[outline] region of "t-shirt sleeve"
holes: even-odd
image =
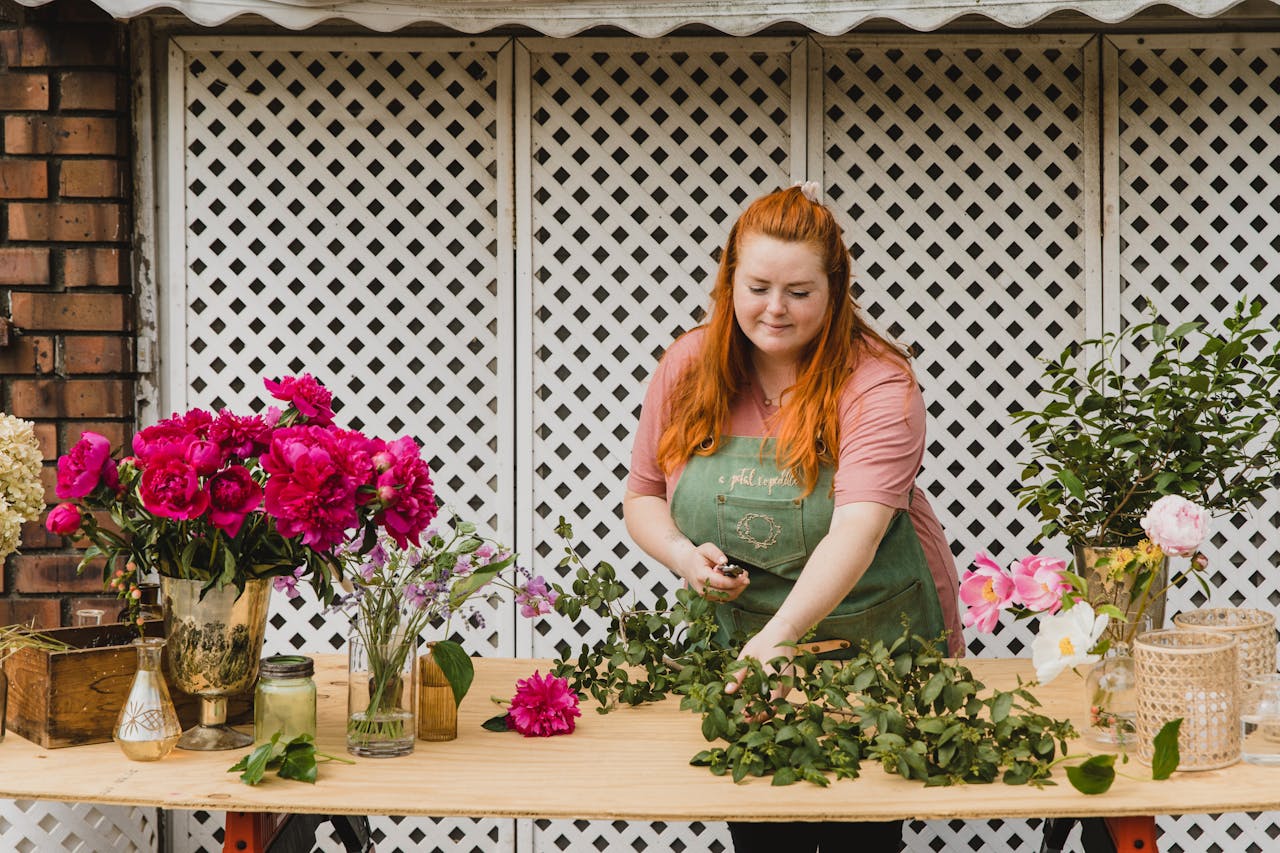
[[[834,480],[834,501],[836,506],[863,501],[875,502],[897,509],[906,509],[916,476],[921,464],[925,442],[925,412],[923,398],[912,374],[900,365],[878,360],[859,367],[841,399],[841,427],[839,461]]]
[[[636,494],[667,497],[667,481],[657,459],[658,445],[667,421],[668,400],[675,383],[696,352],[695,332],[678,339],[666,352],[651,377],[642,405],[633,443],[627,489]]]

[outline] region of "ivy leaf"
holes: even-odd
[[[1152,779],[1157,780],[1168,779],[1177,768],[1180,762],[1180,754],[1178,737],[1183,718],[1177,718],[1166,723],[1153,740],[1154,752],[1151,765],[1152,769]]]
[[[460,704],[468,691],[474,678],[474,665],[470,657],[458,643],[447,640],[434,642],[430,651],[453,690],[456,706]]]
[[[506,721],[506,712],[490,718],[482,723],[482,728],[489,731],[500,732],[505,732],[509,730]]]
[[[1066,767],[1066,772],[1071,785],[1082,793],[1088,795],[1102,794],[1109,790],[1115,779],[1114,763],[1116,756],[1110,754],[1094,756],[1077,766]]]
[[[317,776],[316,750],[312,737],[305,733],[297,736],[285,745],[283,753],[280,757],[280,765],[277,772],[280,777],[315,784]]]

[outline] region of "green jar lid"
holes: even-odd
[[[275,678],[296,678],[311,677],[314,673],[314,663],[311,658],[299,655],[276,655],[261,659],[259,673],[260,677]]]

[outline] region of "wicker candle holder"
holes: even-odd
[[[1277,665],[1275,630],[1275,617],[1273,613],[1258,609],[1225,607],[1198,609],[1175,615],[1172,622],[1179,628],[1194,630],[1206,629],[1228,633],[1236,639],[1239,649],[1239,662],[1242,681],[1253,676],[1275,674]]]
[[[1241,739],[1238,692],[1238,648],[1234,638],[1224,633],[1205,630],[1169,629],[1142,634],[1136,639],[1133,652],[1137,685],[1137,735],[1139,760],[1150,765],[1153,755],[1153,739],[1167,722],[1180,717],[1183,721],[1179,733],[1180,770],[1208,770],[1235,764],[1241,757]]]

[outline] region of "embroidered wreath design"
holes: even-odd
[[[739,538],[749,543],[756,549],[764,549],[776,544],[782,529],[781,525],[771,516],[759,513],[747,513],[737,522],[736,531]],[[768,532],[764,539],[757,538],[752,532],[752,524],[757,521],[764,521],[768,526]]]

